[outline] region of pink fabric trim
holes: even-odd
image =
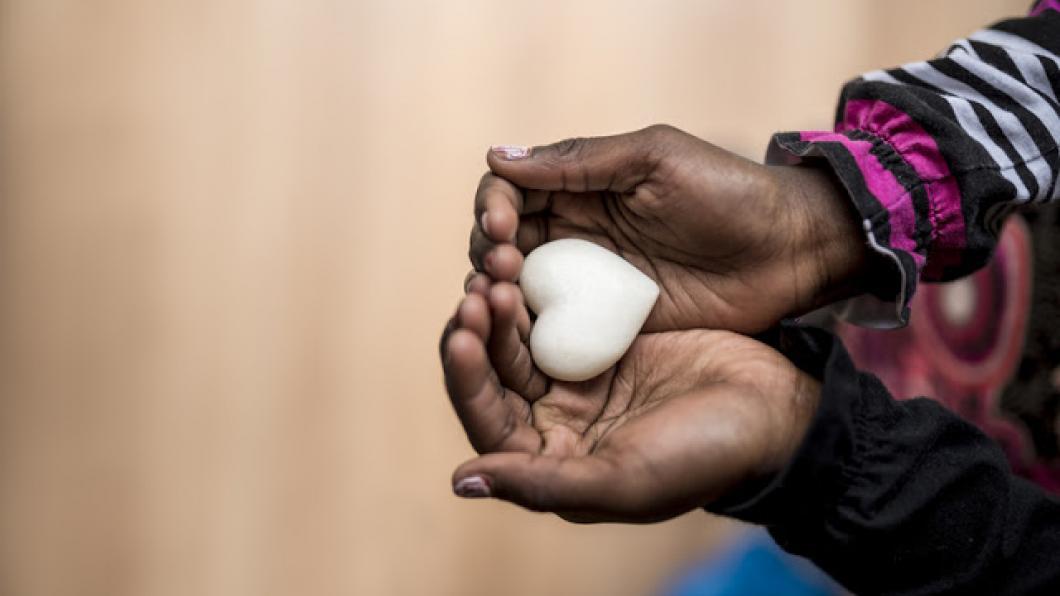
[[[887,102],[876,100],[852,100],[847,102],[845,118],[836,128],[839,132],[857,129],[865,130],[888,142],[914,170],[922,181],[929,201],[929,214],[932,231],[930,250],[939,254],[931,259],[937,266],[959,261],[958,251],[964,248],[966,227],[963,214],[960,190],[935,140],[915,121],[907,114]]]
[[[883,166],[871,153],[872,143],[868,141],[853,140],[839,133],[807,131],[801,133],[801,139],[806,142],[832,142],[841,144],[847,148],[861,171],[868,190],[878,199],[889,214],[890,235],[888,246],[906,251],[911,254],[918,268],[924,265],[925,257],[916,252],[915,233],[915,215],[911,199],[894,175]]]
[[[1048,10],[1060,11],[1060,1],[1056,0],[1045,0],[1040,2],[1034,7],[1030,13],[1030,16],[1038,16]]]

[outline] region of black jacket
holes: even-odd
[[[822,380],[822,397],[816,417],[794,459],[771,483],[708,508],[713,511],[766,526],[783,549],[809,558],[846,587],[858,594],[1060,594],[1060,502],[1029,482],[1013,475],[1002,450],[979,430],[931,399],[894,400],[875,376],[857,371],[838,338],[819,330],[788,328],[773,342],[799,366]]]

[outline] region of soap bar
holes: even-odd
[[[613,365],[622,357],[638,334],[658,297],[659,289],[655,282],[621,257],[599,245],[579,239],[563,239],[544,244],[532,251],[525,259],[519,281],[528,306],[537,316],[530,338],[530,350],[534,361],[545,374],[562,381],[583,381],[599,375]]]

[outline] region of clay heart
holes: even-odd
[[[530,351],[537,366],[547,375],[562,381],[583,381],[602,373],[619,360],[633,342],[648,316],[659,294],[658,286],[647,276],[619,256],[593,243],[576,239],[565,239],[543,244],[526,257],[520,277],[520,283],[528,307],[538,315],[530,336]]]

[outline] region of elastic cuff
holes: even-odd
[[[825,161],[844,186],[862,221],[868,243],[887,268],[885,273],[876,277],[877,282],[867,295],[846,301],[836,312],[838,316],[858,325],[880,328],[903,327],[908,321],[908,305],[915,291],[918,275],[925,262],[924,249],[931,228],[918,229],[918,219],[906,215],[911,197],[895,171],[903,160],[886,142],[864,131],[848,131],[844,133],[810,132],[777,134],[773,138],[765,160],[770,164],[795,165],[811,160]]]

